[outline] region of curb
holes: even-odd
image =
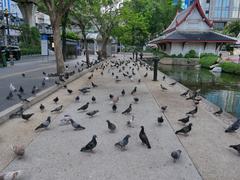
[[[28,100],[31,102],[25,103],[19,103],[0,112],[0,125],[7,121],[8,120],[10,120],[9,117],[11,114],[15,113],[21,109],[22,108],[25,110],[37,103],[41,101],[55,92],[64,86],[79,78],[84,75],[93,70],[97,67],[101,65],[102,64],[101,62],[97,64],[88,69],[83,70],[82,72],[78,73],[73,76],[69,77],[70,78],[60,85],[54,85],[36,94],[37,95],[33,97],[29,97]]]

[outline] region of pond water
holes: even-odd
[[[201,91],[200,94],[205,98],[216,105],[235,116],[235,117],[240,118],[240,76],[224,73],[213,74],[213,73],[206,69],[193,67],[181,66],[163,65],[159,65],[160,71],[166,74],[170,77],[174,79],[187,87],[193,90],[199,89],[200,87]]]

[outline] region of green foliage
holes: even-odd
[[[66,37],[67,39],[78,40],[80,39],[79,35],[74,32],[70,31],[67,31],[66,33]]]
[[[231,62],[223,62],[225,63],[221,63],[220,66],[222,68],[223,72],[235,74],[240,75],[240,64],[238,64]]]
[[[40,45],[40,34],[37,28],[35,27],[30,27],[29,25],[25,24],[20,27],[21,34],[20,37],[20,42],[21,54],[25,55],[34,54],[39,54],[41,52]]]
[[[217,63],[218,58],[219,57],[213,54],[202,54],[199,62],[200,63],[202,67],[206,68],[210,68],[210,66]]]
[[[186,53],[184,57],[187,58],[197,58],[198,57],[196,52],[194,51],[196,50],[190,50],[187,54]]]
[[[237,21],[233,21],[226,25],[223,32],[228,35],[232,36],[237,37],[240,32],[240,20],[235,20]]]

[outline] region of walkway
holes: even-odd
[[[25,179],[37,180],[44,179],[67,179],[120,180],[124,179],[135,180],[155,180],[160,179],[183,180],[213,179],[224,180],[229,179],[238,180],[240,175],[238,168],[239,163],[238,156],[233,151],[229,150],[228,145],[239,143],[239,133],[225,134],[224,130],[231,122],[230,116],[224,114],[221,119],[211,115],[215,108],[206,102],[201,102],[199,106],[199,113],[190,121],[194,124],[189,136],[174,135],[176,130],[183,127],[177,120],[185,116],[186,112],[194,108],[191,101],[187,101],[178,95],[186,89],[179,83],[172,87],[168,85],[172,80],[166,78],[165,82],[161,80],[157,82],[152,81],[152,72],[148,71],[148,78],[143,77],[146,71],[144,67],[140,68],[133,81],[120,75],[121,82],[117,84],[110,73],[118,74],[116,70],[108,67],[102,77],[100,74],[101,70],[94,71],[93,81],[99,87],[91,89],[91,93],[86,95],[80,95],[80,103],[74,103],[74,97],[79,94],[78,89],[90,85],[89,73],[67,86],[75,92],[69,96],[65,89],[61,89],[43,101],[30,108],[27,112],[34,112],[35,114],[28,123],[20,119],[14,119],[0,126],[0,168],[5,171],[22,169],[25,173]],[[82,131],[73,131],[72,126],[59,126],[60,120],[64,114],[70,114],[74,120],[87,128]],[[89,105],[89,110],[97,109],[101,111],[93,118],[89,118],[85,113],[77,112],[77,108],[89,101],[94,94],[98,102]],[[16,159],[9,149],[10,144],[25,144],[27,153],[23,159]],[[98,144],[93,153],[83,153],[78,150],[91,139],[93,134],[97,135]],[[124,97],[120,96],[117,113],[112,113],[109,94],[119,95],[123,88],[127,92]],[[38,124],[46,119],[50,114],[53,119],[49,130],[36,133],[33,130]],[[135,116],[134,128],[126,127],[126,121],[130,119],[131,115],[122,115],[121,113],[131,103],[133,103],[133,115]],[[153,148],[149,149],[142,145],[138,136],[141,125],[144,125],[146,133]],[[131,135],[126,151],[122,152],[115,148],[114,144],[127,134]],[[57,106],[51,101],[56,96],[60,97],[60,104],[64,104],[64,111],[59,114],[51,114],[50,110]],[[165,116],[165,120],[162,126],[157,125],[157,117],[162,115],[161,108],[164,104],[168,106]],[[182,149],[181,159],[174,164],[170,156],[172,151],[178,149]],[[107,119],[117,124],[117,132],[109,133],[106,122]],[[135,96],[141,100],[136,105],[130,92],[137,85],[137,92]],[[43,113],[38,112],[40,103],[46,105],[47,111]],[[159,86],[160,82],[167,87],[168,91],[162,91]],[[141,84],[136,83],[138,78],[142,80]],[[163,78],[160,72],[158,79]]]

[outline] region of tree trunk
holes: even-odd
[[[66,28],[68,16],[68,11],[66,14],[65,12],[62,22],[62,52],[64,61],[66,61]]]
[[[57,74],[59,74],[63,73],[65,69],[64,64],[63,56],[62,52],[61,39],[60,29],[59,24],[60,26],[60,20],[59,23],[52,23],[53,25],[53,34],[54,48],[56,59],[57,70]]]
[[[84,44],[85,51],[86,55],[86,61],[88,68],[90,64],[89,60],[89,57],[88,44],[85,32],[83,32]]]
[[[101,49],[101,53],[103,58],[107,58],[107,46],[109,38],[110,37],[104,37],[103,40]]]

